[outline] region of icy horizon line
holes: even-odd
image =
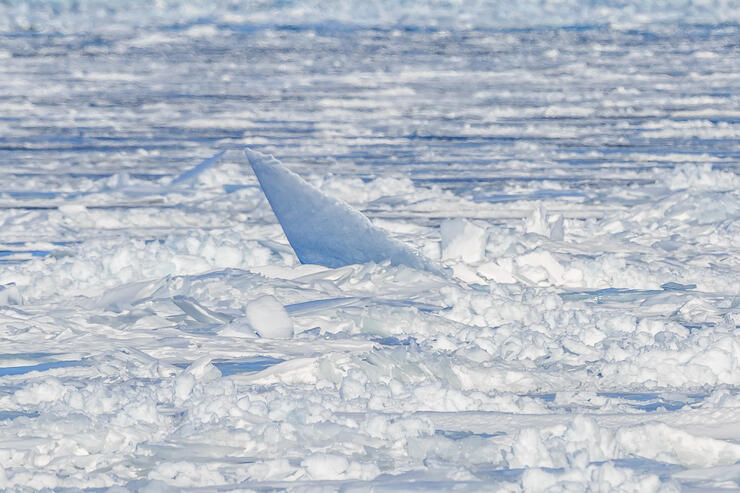
[[[626,29],[643,26],[728,26],[740,24],[740,5],[727,0],[702,1],[692,0],[668,7],[661,1],[614,0],[604,1],[555,0],[542,2],[537,0],[480,2],[472,0],[462,0],[453,4],[436,0],[417,2],[382,0],[371,4],[357,0],[337,4],[316,0],[276,1],[272,0],[237,3],[230,0],[171,0],[152,3],[141,0],[120,5],[100,0],[54,1],[26,0],[6,5],[0,4],[0,32],[32,31],[37,32],[102,32],[129,28],[135,30],[154,27],[175,29],[209,25],[277,28],[282,27],[403,28],[480,30],[598,28]]]

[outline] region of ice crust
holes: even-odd
[[[260,3],[247,10],[234,3],[164,2],[120,6],[83,2],[11,2],[0,5],[0,114],[0,480],[0,490],[205,491],[731,491],[740,487],[740,291],[740,164],[737,151],[740,76],[734,3],[683,2],[669,11],[651,3],[518,3],[392,3],[349,3],[334,10],[300,2]],[[447,266],[455,276],[442,276],[398,262],[370,261],[332,267],[300,263],[241,149],[276,155],[290,167],[291,192],[310,190],[295,175],[322,192],[319,203],[346,216],[348,204],[386,237]],[[711,26],[662,23],[693,18],[727,22]],[[569,22],[568,29],[531,27]],[[571,24],[595,20],[608,27]]]

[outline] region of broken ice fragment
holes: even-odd
[[[249,302],[246,307],[246,316],[247,320],[251,326],[261,337],[272,338],[288,338],[292,337],[294,328],[292,320],[283,306],[275,297],[268,295],[263,295],[256,299]]]
[[[464,219],[453,219],[442,222],[440,228],[442,244],[442,259],[459,259],[469,263],[479,262],[484,258],[486,243],[488,239],[488,231],[484,228]]]
[[[403,265],[440,274],[441,270],[428,259],[401,242],[390,237],[387,232],[372,224],[366,216],[340,200],[330,197],[306,182],[296,174],[286,168],[274,157],[246,149],[245,153],[279,222],[299,260],[303,263],[317,264],[334,268],[347,265],[388,260],[394,265]]]

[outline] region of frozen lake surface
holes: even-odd
[[[335,12],[319,2],[260,2],[244,12],[228,2],[164,2],[117,9],[95,1],[46,3],[29,0],[0,8],[0,489],[164,490],[168,488],[253,491],[435,491],[675,491],[732,490],[740,487],[740,11],[732,2],[688,2],[668,13],[659,3],[567,3],[425,4],[353,3]],[[315,187],[363,212],[375,225],[454,272],[451,277],[382,262],[331,268],[299,264],[242,151],[246,147],[272,155]]]

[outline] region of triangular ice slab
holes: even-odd
[[[440,274],[441,270],[428,259],[401,242],[390,237],[387,232],[372,224],[367,217],[344,202],[328,196],[285,167],[274,157],[246,149],[245,153],[275,214],[293,249],[302,263],[318,264],[334,268],[347,265],[388,260],[395,265],[400,264]]]

